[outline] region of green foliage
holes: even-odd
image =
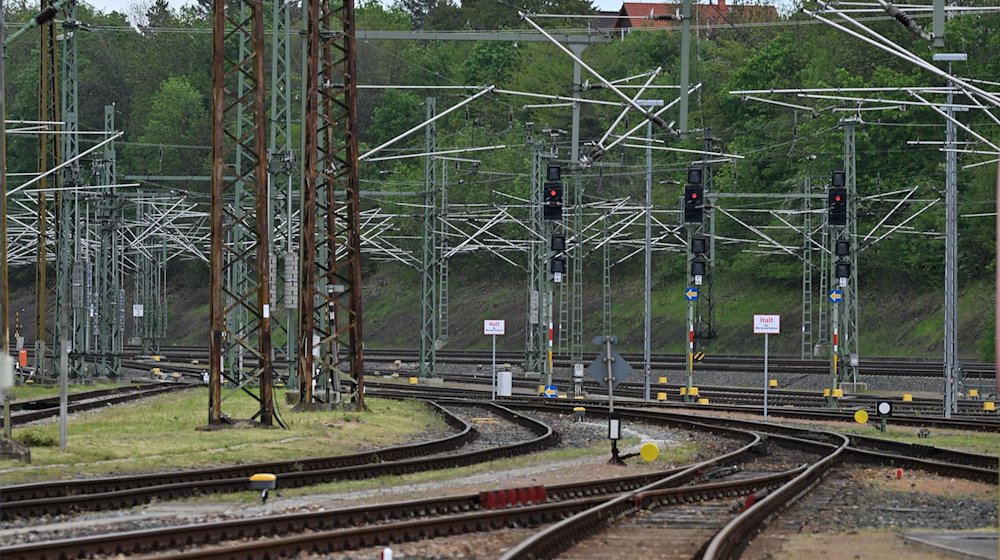
[[[496,43],[484,42],[476,44],[461,66],[461,74],[464,82],[468,85],[479,85],[504,84],[510,80],[518,65],[520,54],[517,46],[512,43]]]
[[[183,149],[175,146],[193,146],[205,138],[210,124],[205,98],[187,79],[172,77],[162,82],[157,92],[153,97],[138,139],[141,144],[160,145],[161,162],[160,173],[167,175],[188,175],[205,174],[208,170],[208,155],[202,150]]]

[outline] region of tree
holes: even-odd
[[[151,163],[158,160],[160,169],[148,169],[166,175],[194,175],[207,173],[209,157],[206,147],[209,143],[210,121],[205,96],[198,92],[185,77],[171,77],[163,81],[150,103],[150,107],[137,142],[146,146],[132,147],[132,151],[139,151],[145,156],[144,161]]]

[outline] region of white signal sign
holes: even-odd
[[[753,330],[754,334],[780,334],[780,315],[754,315]]]
[[[502,336],[505,335],[505,320],[484,320],[484,335]]]

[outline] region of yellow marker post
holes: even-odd
[[[971,398],[975,399],[979,397],[979,393],[978,389],[969,389],[968,392],[968,397]]]
[[[769,382],[769,387],[772,388],[777,388],[778,386],[778,381],[775,379],[770,379]]]
[[[253,490],[262,490],[261,498],[263,503],[266,502],[268,496],[268,492],[276,487],[276,475],[269,473],[257,473],[250,476],[250,488]]]
[[[689,396],[694,397],[698,397],[699,393],[698,387],[694,386],[692,386],[689,392]]]
[[[992,412],[996,410],[994,401],[985,401],[983,404],[983,410],[987,412]]]
[[[868,413],[864,410],[857,410],[854,415],[854,419],[856,423],[863,424],[867,424],[869,417]]]
[[[843,389],[838,388],[833,390],[833,397],[836,398],[842,398],[844,395]]]
[[[665,376],[660,376],[658,379],[659,384],[666,384],[667,382],[667,377]]]
[[[911,393],[904,393],[902,399],[905,402],[912,402],[913,398],[913,397]]]
[[[667,399],[667,393],[665,392],[658,392],[656,397],[658,402],[659,401],[666,401]]]
[[[701,405],[705,405],[709,404],[709,399],[707,398],[699,398],[697,401],[697,403]]]
[[[660,451],[658,447],[655,443],[651,442],[647,442],[641,446],[640,451],[640,457],[646,462],[653,462],[658,458]]]
[[[409,377],[409,384],[418,384],[419,380],[418,377]]]

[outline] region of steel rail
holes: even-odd
[[[755,503],[724,526],[708,544],[700,558],[706,560],[738,558],[750,539],[760,531],[767,519],[785,509],[825,478],[839,462],[848,448],[849,440],[846,436],[831,434],[842,438],[842,443],[831,453],[810,466],[802,474]]]
[[[536,526],[542,523],[558,520],[605,501],[606,497],[592,497],[505,509],[480,511],[434,519],[425,519],[347,529],[324,531],[248,543],[242,542],[231,545],[159,556],[165,558],[190,560],[199,559],[217,559],[248,560],[286,556],[300,551],[327,553],[373,546],[515,526]],[[646,493],[643,498],[646,502],[683,503],[708,498],[720,499],[733,496],[745,495],[781,484],[794,475],[792,472],[736,481],[662,490]]]
[[[0,547],[0,557],[7,559],[49,558],[99,555],[130,554],[168,549],[182,543],[189,546],[204,546],[224,541],[248,537],[281,536],[293,532],[326,530],[405,519],[443,515],[480,510],[481,494],[464,494],[459,495],[353,507],[324,511],[275,515],[264,518],[248,518],[100,535],[81,538],[72,538]],[[618,477],[614,479],[546,486],[547,501],[564,502],[633,490],[682,470],[676,467],[662,472]]]

